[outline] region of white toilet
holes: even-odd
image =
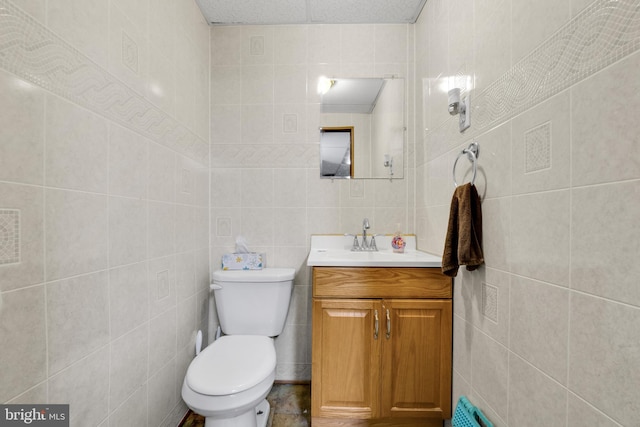
[[[289,307],[295,270],[291,268],[266,268],[261,270],[221,270],[214,272],[211,288],[214,292],[220,326],[225,335],[216,340],[206,348],[191,362],[183,383],[182,398],[190,409],[205,417],[205,427],[265,427],[270,409],[266,398],[275,381],[276,355],[273,338],[282,332]]]

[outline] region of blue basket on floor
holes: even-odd
[[[457,404],[452,421],[452,427],[493,427],[493,425],[478,408],[471,404],[465,396],[461,396]]]

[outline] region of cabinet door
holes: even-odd
[[[379,391],[380,345],[383,335],[375,336],[376,312],[379,320],[380,332],[382,332],[381,304],[380,300],[333,300],[313,299],[312,338],[312,417],[369,419],[376,418],[379,412]]]
[[[381,413],[381,417],[416,417],[446,419],[451,417],[451,391],[452,317],[451,300],[395,300],[383,300],[384,324],[382,336],[383,341],[382,356],[383,375]],[[388,322],[390,329],[386,330]]]

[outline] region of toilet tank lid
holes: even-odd
[[[291,268],[266,268],[259,270],[218,270],[213,273],[213,281],[226,282],[277,282],[293,280],[295,275],[295,269]]]

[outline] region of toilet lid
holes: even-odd
[[[276,356],[275,349],[272,339],[265,336],[233,335],[221,337],[202,351],[192,362],[187,371],[186,380],[189,387],[196,392],[207,395],[226,395],[240,392],[255,386],[269,376],[276,366]]]

